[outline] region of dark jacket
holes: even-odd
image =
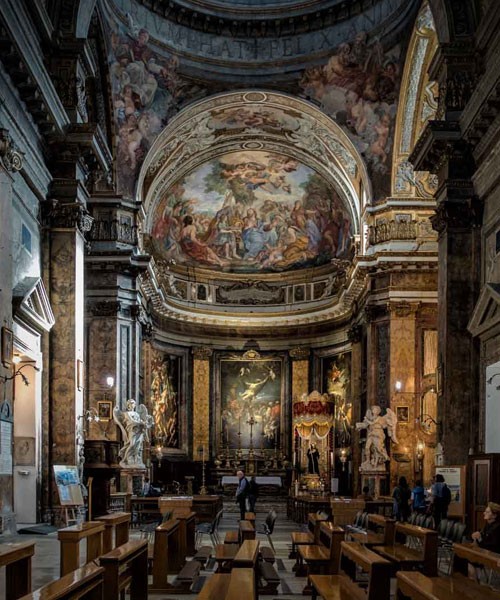
[[[478,541],[478,545],[482,548],[496,553],[500,553],[500,522],[497,517],[497,520],[492,523],[486,523],[481,533],[481,541]]]
[[[258,487],[259,487],[255,479],[251,479],[249,482],[247,487],[248,491],[248,495],[251,496],[258,497]]]

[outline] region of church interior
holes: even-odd
[[[0,298],[0,596],[16,599],[191,598],[205,600],[312,597],[386,599],[498,598],[500,582],[500,4],[492,0],[0,0]]]

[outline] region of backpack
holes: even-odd
[[[258,495],[258,485],[254,479],[252,479],[249,481],[248,488],[248,494],[257,497]]]
[[[442,490],[442,499],[444,506],[448,506],[451,502],[451,492],[449,488],[445,483]]]

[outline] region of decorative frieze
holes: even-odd
[[[97,302],[89,303],[88,309],[93,316],[103,317],[104,316],[114,316],[118,314],[121,309],[121,305],[120,301],[101,301]]]

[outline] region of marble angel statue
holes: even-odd
[[[114,420],[119,426],[123,436],[123,446],[120,451],[119,455],[121,459],[120,466],[124,468],[136,468],[144,469],[143,456],[143,445],[144,439],[149,440],[149,430],[153,424],[153,417],[149,415],[146,407],[143,403],[136,411],[136,401],[133,399],[128,399],[125,412],[115,406],[113,413]]]
[[[398,443],[396,436],[396,431],[397,419],[396,415],[392,410],[388,408],[385,415],[381,416],[381,408],[376,405],[368,409],[362,423],[356,423],[356,430],[367,429],[367,435],[364,453],[364,458],[360,468],[361,471],[376,471],[385,470],[385,462],[389,460],[385,445],[385,434],[384,429],[387,429],[387,434],[394,443]]]

